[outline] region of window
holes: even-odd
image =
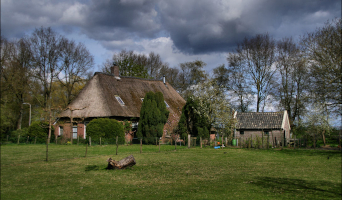
[[[117,100],[121,105],[125,105],[125,104],[121,98],[119,96],[115,95],[115,97]]]
[[[269,131],[264,131],[264,134],[267,135],[269,134]]]
[[[243,135],[244,133],[244,131],[240,131],[240,135]]]
[[[77,126],[73,126],[73,139],[77,139]]]
[[[59,135],[62,136],[63,134],[63,127],[61,126],[59,126]]]
[[[167,101],[164,101],[167,108],[169,108],[169,105],[165,102]]]
[[[141,98],[142,103],[144,100],[144,98]]]

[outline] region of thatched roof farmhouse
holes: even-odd
[[[96,72],[92,78],[88,82],[79,94],[59,116],[59,119],[55,126],[56,134],[67,138],[71,138],[71,122],[73,125],[73,138],[77,138],[77,136],[84,138],[86,137],[86,126],[93,118],[111,118],[116,119],[119,121],[127,120],[133,122],[133,128],[136,128],[140,115],[140,109],[142,105],[142,101],[146,93],[150,91],[163,93],[165,102],[170,113],[168,121],[164,128],[164,133],[167,134],[171,132],[175,125],[177,125],[182,109],[186,102],[169,83],[159,80],[151,80],[132,77],[125,77],[119,76],[119,66],[113,66],[111,70],[111,74]]]

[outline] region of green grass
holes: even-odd
[[[140,154],[140,145],[124,146],[119,146],[118,155],[115,155],[116,146],[96,146],[88,148],[88,154],[85,159],[85,146],[69,145],[49,145],[49,162],[45,162],[45,145],[2,145],[1,150],[1,199],[341,199],[342,195],[341,172],[341,151],[299,150],[251,150],[231,148],[226,149],[198,148],[189,149],[177,147],[177,151],[174,151],[174,146],[162,145],[160,154],[157,146],[143,146],[143,153]],[[137,164],[132,168],[124,170],[104,170],[107,165],[106,161],[110,156],[117,161],[131,154],[135,156]]]

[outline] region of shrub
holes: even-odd
[[[125,136],[124,132],[124,128],[122,124],[116,120],[107,118],[101,118],[97,119],[93,119],[87,126],[87,141],[89,141],[89,135],[91,138],[92,142],[94,141],[95,142],[99,141],[100,137],[104,139],[110,143],[115,143],[116,137],[118,135],[120,144],[125,142],[124,141],[124,136]]]
[[[28,129],[28,134],[26,135],[30,136],[30,142],[32,142],[37,136],[37,143],[46,143],[47,135],[48,137],[49,127],[49,123],[45,122],[35,122],[31,124],[31,125]],[[50,142],[52,142],[55,140],[54,133],[54,128],[55,127],[51,126],[51,138]]]

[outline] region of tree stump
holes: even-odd
[[[110,158],[106,161],[108,161],[108,165],[106,169],[125,169],[125,168],[134,166],[136,163],[135,159],[134,159],[133,155],[131,155],[119,161],[116,161]]]

